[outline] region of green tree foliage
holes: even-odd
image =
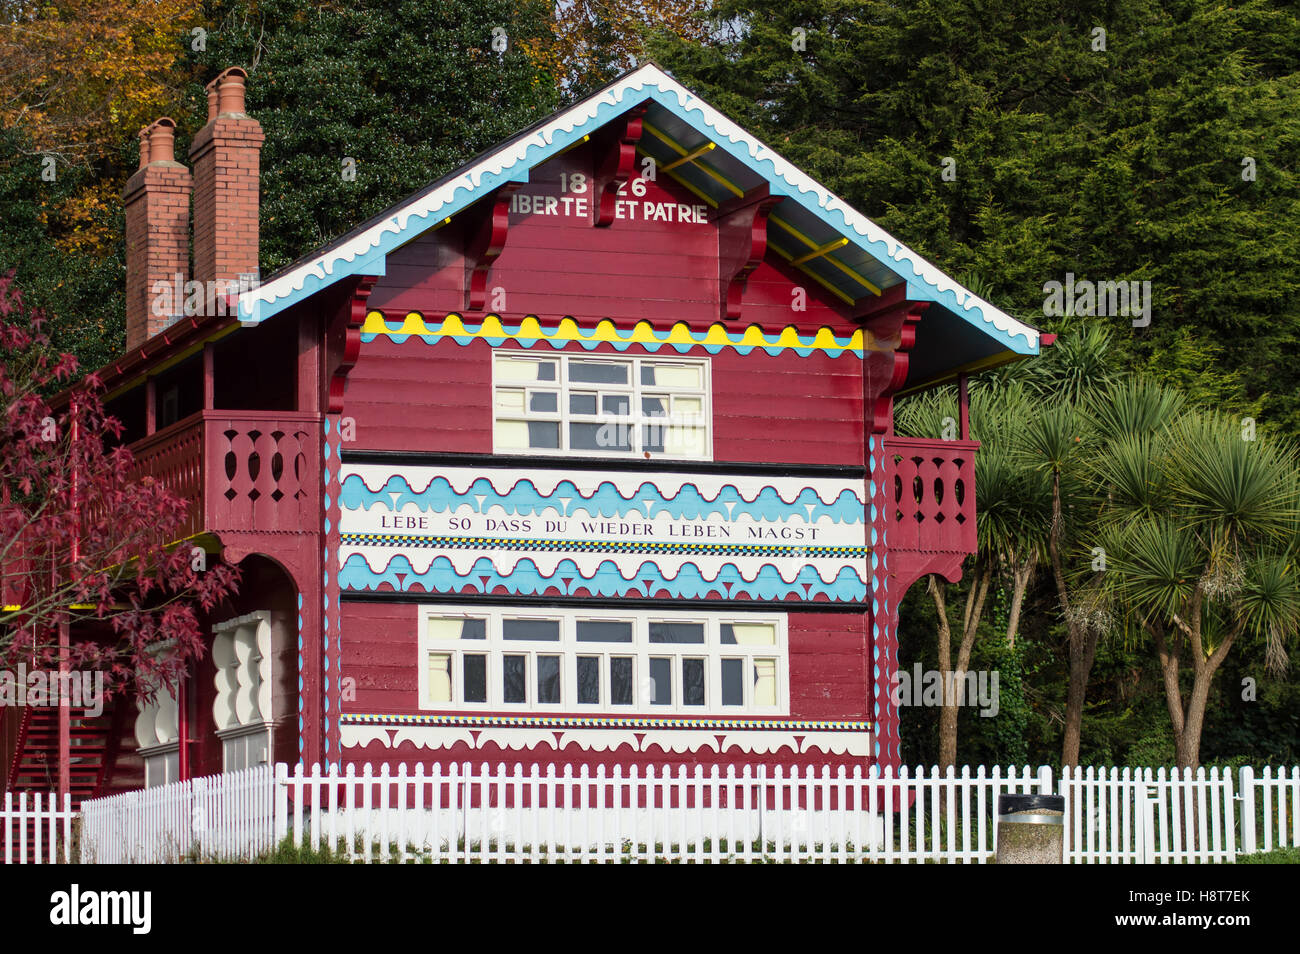
[[[528,59],[523,46],[549,30],[550,5],[534,0],[384,0],[321,4],[308,0],[212,0],[205,11],[212,25],[205,51],[197,55],[197,75],[207,81],[230,64],[249,68],[248,109],[267,133],[262,155],[261,259],[264,276],[338,236],[552,112],[558,100],[557,84]],[[193,116],[204,117],[207,103],[199,84],[190,89]],[[345,159],[354,161],[355,179],[345,175]]]
[[[55,348],[74,354],[83,368],[98,368],[119,354],[124,327],[124,244],[121,238],[123,223],[121,208],[99,213],[114,238],[106,250],[67,246],[63,241],[72,229],[62,211],[69,199],[80,194],[97,173],[86,165],[70,165],[36,151],[22,129],[0,129],[0,276],[13,270],[31,307],[51,316],[47,329]]]
[[[1300,366],[1291,358],[1300,343],[1300,307],[1294,263],[1300,259],[1300,184],[1295,163],[1300,151],[1300,11],[1282,0],[1252,0],[1227,6],[1203,0],[1138,0],[1123,4],[1055,0],[839,2],[835,0],[721,0],[708,45],[688,44],[661,33],[650,49],[679,79],[733,116],[902,240],[958,273],[970,267],[985,275],[998,305],[1039,324],[1063,325],[1043,317],[1044,283],[1051,280],[1150,280],[1153,302],[1150,327],[1134,328],[1126,317],[1091,318],[1123,333],[1116,343],[1126,366],[1177,375],[1177,384],[1237,412],[1260,411],[1261,423],[1300,436]],[[955,180],[944,180],[944,158],[955,160]]]

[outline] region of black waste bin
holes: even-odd
[[[1063,864],[1064,826],[1064,800],[1062,796],[1032,794],[1028,795],[1006,794],[998,797],[998,814],[997,861],[1001,864]]]

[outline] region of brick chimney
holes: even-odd
[[[259,270],[259,197],[260,149],[265,137],[259,123],[245,113],[245,70],[232,66],[208,85],[208,122],[193,138],[189,154],[194,168],[194,278],[202,283],[218,280],[237,283],[255,280]]]
[[[169,324],[180,313],[183,301],[175,301],[176,275],[182,287],[188,272],[189,256],[188,224],[192,179],[189,169],[174,159],[174,121],[164,117],[140,131],[140,166],[124,187],[127,255],[126,300],[126,350],[138,347]],[[170,290],[166,296],[157,295],[153,290],[156,282],[164,282]]]

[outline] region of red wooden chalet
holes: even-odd
[[[102,372],[143,474],[152,474],[191,502],[190,536],[244,572],[240,596],[207,621],[213,645],[179,694],[140,711],[127,701],[93,728],[105,742],[80,759],[81,795],[274,761],[337,763],[424,761],[898,763],[898,716],[890,700],[899,602],[912,582],[932,571],[954,580],[975,544],[974,444],[963,421],[959,440],[926,442],[892,435],[893,398],[1038,352],[1041,334],[975,296],[650,64],[516,136],[316,252],[257,282],[259,123],[244,112],[244,72],[235,68],[213,82],[208,123],[193,140],[190,169],[173,158],[170,119],[144,131],[141,167],[125,189],[129,249],[127,354]],[[156,304],[177,275],[203,283],[240,283],[235,315],[195,315]],[[36,715],[8,722],[8,785],[32,784],[31,766],[51,757],[49,727]]]

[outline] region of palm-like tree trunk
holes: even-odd
[[[1097,647],[1097,634],[1073,616],[1070,592],[1064,569],[1061,551],[1064,526],[1061,504],[1060,479],[1059,470],[1053,473],[1052,500],[1052,521],[1048,536],[1049,557],[1062,611],[1067,623],[1068,643],[1068,681],[1062,756],[1062,766],[1076,766],[1079,760],[1082,722],[1088,682]]]
[[[1033,577],[1037,559],[1032,551],[1022,559],[1017,560],[1014,552],[1011,553],[1012,587],[1012,598],[1008,616],[1007,633],[1007,642],[1009,647],[1014,649],[1026,591]]]
[[[1078,764],[1081,742],[1082,721],[1086,700],[1087,686],[1097,647],[1097,636],[1078,626],[1070,623],[1068,643],[1068,672],[1067,695],[1062,753],[1062,766],[1074,766]]]
[[[1209,696],[1214,678],[1240,632],[1242,624],[1238,623],[1209,655],[1205,655],[1201,629],[1202,598],[1199,588],[1190,602],[1186,621],[1179,615],[1174,616],[1175,629],[1171,639],[1161,625],[1149,625],[1148,630],[1153,637],[1160,663],[1168,710],[1170,715],[1175,745],[1175,761],[1178,768],[1196,768],[1199,764],[1199,750]],[[1185,700],[1180,686],[1184,644],[1186,645],[1192,670],[1192,684]]]
[[[964,686],[979,622],[982,616],[992,577],[991,565],[984,561],[977,561],[975,576],[968,594],[963,617],[961,640],[958,647],[956,668],[952,664],[952,641],[946,601],[947,585],[939,576],[929,576],[928,589],[935,603],[938,619],[938,665],[943,684],[943,693],[939,727],[939,768],[954,766],[956,761],[959,702],[959,688]]]

